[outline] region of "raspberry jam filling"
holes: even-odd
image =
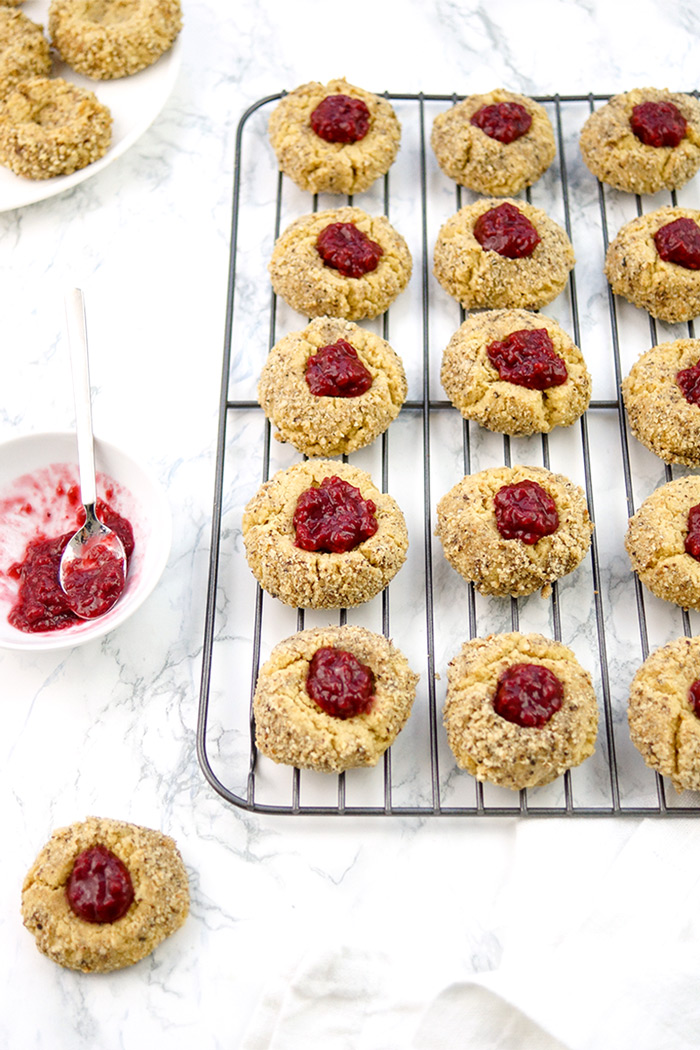
[[[487,346],[487,355],[491,363],[497,370],[501,379],[529,389],[543,390],[563,384],[568,379],[568,372],[564,360],[555,352],[551,338],[546,329],[526,330],[514,331],[501,341],[495,341]]]
[[[543,665],[522,663],[513,665],[504,671],[499,678],[493,704],[496,713],[508,721],[525,728],[539,728],[545,725],[561,707],[563,702],[563,686],[559,678]]]
[[[480,215],[474,226],[474,236],[485,250],[492,250],[504,257],[514,259],[530,256],[540,241],[540,237],[535,227],[525,215],[514,205],[506,202]]]
[[[700,361],[693,366],[679,371],[676,376],[676,381],[682,392],[686,400],[690,403],[700,406]]]
[[[19,630],[29,633],[64,629],[80,622],[59,582],[59,564],[64,550],[75,531],[85,521],[82,509],[75,530],[54,538],[39,537],[28,544],[22,561],[12,565],[8,571],[10,577],[19,580],[19,588],[17,598],[8,616],[9,623]],[[124,547],[128,562],[134,548],[134,538],[130,523],[98,499],[96,510],[98,517],[119,536]],[[106,580],[106,590],[111,590],[110,573]]]
[[[311,660],[306,682],[307,693],[316,704],[327,714],[344,720],[366,712],[371,708],[374,698],[374,675],[370,668],[362,663],[350,652],[332,647],[324,647],[317,650]]]
[[[471,117],[470,123],[478,127],[488,136],[504,144],[509,144],[527,133],[532,123],[532,117],[521,104],[513,102],[502,102],[482,107]]]
[[[129,871],[120,859],[106,847],[99,844],[80,853],[76,859],[66,886],[66,894],[69,906],[77,917],[92,924],[105,924],[115,922],[126,914],[134,899],[134,889]]]
[[[114,605],[124,590],[126,574],[124,562],[112,543],[99,541],[90,543],[81,556],[70,561],[64,566],[63,589],[74,612],[84,619],[94,618],[103,615]]]
[[[357,397],[367,392],[372,384],[372,375],[359,359],[356,349],[345,340],[339,339],[335,343],[324,346],[308,358],[306,366],[305,379],[311,393],[316,396],[325,396],[349,398]]]
[[[325,97],[313,111],[310,117],[310,125],[315,134],[327,142],[347,144],[358,141],[366,136],[370,125],[370,112],[364,101],[340,93]]]
[[[518,539],[529,545],[537,543],[539,539],[555,532],[560,522],[555,501],[536,481],[526,480],[501,487],[495,495],[494,502],[497,528],[503,539]]]
[[[700,679],[696,679],[690,687],[688,697],[691,706],[696,717],[700,718]]]
[[[647,101],[634,107],[630,119],[630,126],[635,136],[645,145],[655,147],[677,147],[686,134],[687,128],[687,122],[676,106],[669,102],[662,102]]]
[[[691,218],[682,217],[659,228],[654,235],[654,239],[658,254],[662,260],[674,263],[690,270],[700,270],[700,228]]]
[[[365,500],[358,488],[335,475],[324,479],[321,483],[302,492],[298,499],[293,518],[296,546],[304,550],[331,553],[343,553],[353,549],[376,533],[379,525],[375,515],[376,506],[372,500]]]
[[[357,278],[375,270],[383,253],[383,248],[368,237],[352,223],[339,222],[330,224],[319,233],[315,246],[325,265],[338,271],[342,276]]]
[[[690,507],[687,520],[687,532],[684,543],[685,551],[696,560],[700,561],[700,504]]]

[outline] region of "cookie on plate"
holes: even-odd
[[[586,165],[599,180],[620,190],[638,194],[652,194],[662,189],[673,190],[685,184],[700,169],[700,102],[692,96],[661,89],[645,87],[619,94],[589,116],[583,127],[580,138],[580,150]]]
[[[25,927],[34,935],[38,949],[59,965],[86,973],[114,971],[140,961],[183,924],[190,908],[187,872],[174,841],[163,833],[129,823],[91,816],[84,821],[56,830],[38,855],[24,881],[22,892],[22,914]]]
[[[283,97],[272,113],[268,125],[270,140],[281,170],[303,189],[313,193],[327,192],[351,195],[365,190],[379,177],[386,173],[395,159],[400,143],[401,127],[390,101],[347,83],[342,77],[324,85],[317,82],[306,83]]]
[[[594,752],[598,721],[597,701],[590,674],[582,668],[571,649],[559,642],[539,635],[513,632],[468,640],[448,666],[444,723],[449,744],[459,766],[477,778],[515,791],[548,784],[567,770],[580,764]]]
[[[551,164],[556,153],[553,129],[545,108],[528,97],[502,89],[497,89],[488,93],[469,96],[435,118],[431,135],[431,144],[439,165],[443,172],[459,184],[488,196],[513,196],[539,179]]]
[[[110,110],[100,102],[92,92],[62,78],[34,77],[17,85],[0,106],[0,163],[8,167],[18,175],[32,179],[46,179],[80,170],[105,155],[111,143],[112,121]]]
[[[348,464],[320,459],[311,459],[280,471],[261,487],[245,508],[242,525],[244,545],[249,566],[262,588],[288,605],[307,608],[340,608],[358,605],[370,600],[388,584],[404,563],[408,546],[408,537],[404,517],[394,499],[376,487],[369,474]]]
[[[700,467],[700,339],[682,339],[655,346],[641,355],[622,383],[621,388],[631,430],[638,441],[666,462]]]
[[[543,211],[523,201],[490,199],[482,199],[461,209],[442,225],[434,249],[434,274],[443,288],[467,309],[525,308],[536,309],[554,300],[566,286],[568,275],[575,262],[573,249],[566,232]]]
[[[648,767],[670,778],[678,794],[685,790],[700,790],[700,637],[681,637],[661,647],[649,655],[635,675],[630,687],[628,717],[631,738]]]
[[[634,515],[630,518],[625,538],[625,545],[633,568],[644,585],[656,596],[685,608],[700,609],[700,477],[692,475],[667,482],[645,499]]]
[[[293,221],[276,241],[269,266],[273,289],[293,308],[310,317],[326,315],[353,320],[375,317],[384,312],[408,284],[412,269],[412,259],[406,242],[384,216],[372,217],[359,208],[345,207],[310,214]]]
[[[324,317],[313,320],[304,330],[284,336],[271,350],[262,371],[258,387],[258,398],[266,415],[278,429],[276,438],[290,443],[307,456],[333,456],[351,453],[375,440],[398,415],[407,393],[407,383],[401,359],[384,339],[350,321]]]
[[[102,0],[98,3],[88,3],[84,0],[51,0],[49,11],[49,31],[52,42],[63,61],[75,71],[93,79],[113,79],[131,75],[151,65],[173,46],[182,26],[181,0]]]
[[[409,717],[414,699],[418,677],[411,669],[404,655],[386,638],[357,625],[310,629],[296,634],[275,646],[259,674],[254,697],[256,744],[259,750],[276,762],[324,772],[338,772],[357,767],[374,766],[396,738]]]
[[[516,466],[491,468],[466,476],[438,501],[436,532],[449,564],[482,594],[524,596],[541,589],[545,597],[553,581],[573,571],[579,564],[589,548],[593,529],[583,490],[563,475],[540,467]]]
[[[688,321],[700,314],[700,211],[668,206],[639,217],[623,225],[607,250],[604,270],[613,292],[624,297],[634,305],[648,311],[653,317],[671,323]]]
[[[4,99],[22,81],[29,78],[48,74],[52,68],[49,42],[44,35],[42,26],[29,19],[23,12],[0,6],[0,99]]]
[[[519,310],[493,310],[471,314],[450,339],[442,357],[441,380],[448,398],[466,419],[472,420],[493,431],[514,435],[524,435],[549,432],[554,426],[570,426],[587,408],[591,394],[591,378],[580,350],[556,322],[542,314]]]

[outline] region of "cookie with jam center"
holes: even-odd
[[[681,339],[655,346],[641,355],[622,382],[622,394],[631,430],[637,440],[665,462],[700,467],[700,406],[696,400],[685,396],[678,379],[685,373],[691,380],[700,360],[700,339]]]
[[[649,495],[630,519],[625,537],[625,546],[633,569],[641,581],[656,597],[688,609],[700,609],[700,514],[700,476],[690,475],[666,483]],[[691,516],[693,508],[699,509]]]

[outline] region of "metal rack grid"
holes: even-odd
[[[583,166],[576,147],[582,122],[609,94],[536,96],[550,114],[557,140],[557,160],[525,197],[565,226],[578,256],[567,290],[548,310],[582,348],[594,380],[593,400],[578,425],[526,440],[494,435],[466,422],[448,401],[436,397],[442,348],[466,315],[432,280],[430,252],[441,223],[474,196],[442,176],[428,146],[431,117],[464,96],[387,93],[403,125],[402,151],[388,175],[359,200],[309,197],[278,173],[265,136],[270,109],[283,93],[263,98],[242,115],[236,134],[229,277],[197,741],[198,758],[206,779],[221,796],[242,809],[269,814],[441,816],[688,816],[700,813],[696,795],[671,792],[665,780],[647,769],[628,739],[625,696],[635,670],[652,649],[678,635],[700,633],[694,616],[646,593],[631,572],[621,544],[628,516],[648,493],[675,474],[629,437],[619,395],[621,377],[640,353],[657,342],[693,335],[693,326],[663,326],[610,294],[601,266],[610,239],[625,220],[667,203],[698,207],[695,186],[652,200],[621,194],[599,184]],[[409,379],[409,396],[397,420],[372,448],[351,458],[394,495],[406,515],[411,543],[408,562],[383,594],[359,610],[339,611],[334,622],[358,622],[392,636],[422,678],[410,721],[377,768],[333,776],[277,766],[255,751],[252,698],[259,667],[273,645],[296,630],[330,621],[329,615],[283,608],[253,582],[241,547],[240,518],[244,505],[264,479],[300,457],[285,447],[277,448],[255,396],[255,385],[267,352],[283,333],[303,327],[303,322],[270,292],[265,265],[275,238],[294,216],[345,202],[386,214],[409,242],[415,263],[411,286],[373,327],[402,355]],[[456,767],[440,724],[444,669],[465,638],[501,630],[536,630],[565,642],[592,673],[602,713],[596,755],[548,787],[512,792],[479,783]],[[435,502],[463,475],[486,466],[534,461],[567,474],[584,487],[595,528],[590,553],[576,572],[553,585],[550,598],[483,599],[448,567],[433,536]],[[422,464],[420,483],[415,483],[415,458]]]

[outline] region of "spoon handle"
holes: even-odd
[[[79,468],[80,472],[81,497],[84,505],[94,505],[96,501],[96,489],[90,382],[85,309],[82,290],[76,288],[66,294],[65,305],[67,329],[73,383]]]

